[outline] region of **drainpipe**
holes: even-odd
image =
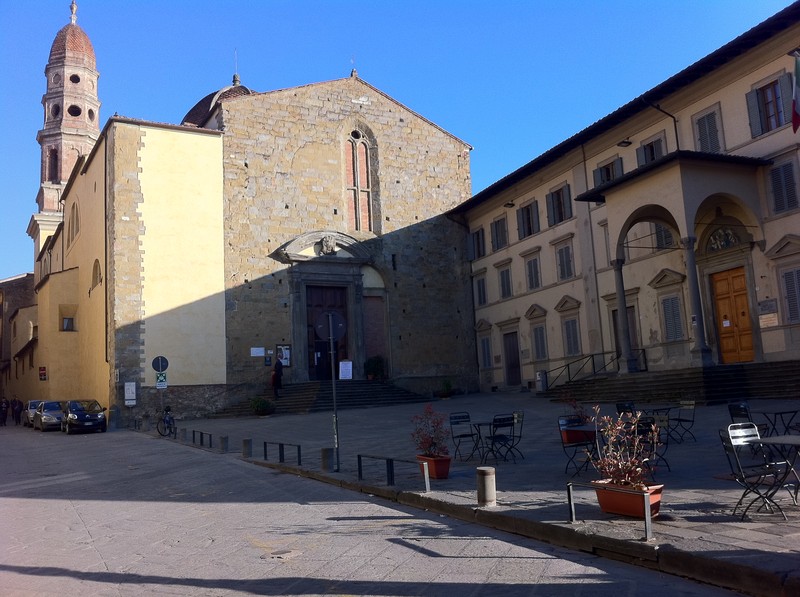
[[[680,152],[680,145],[679,140],[677,123],[677,119],[674,115],[667,112],[660,107],[660,105],[651,103],[643,98],[642,100],[643,102],[654,109],[655,109],[669,117],[673,120],[674,129],[676,144],[676,150]]]

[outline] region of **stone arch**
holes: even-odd
[[[650,204],[640,207],[632,212],[626,219],[620,229],[619,235],[614,244],[615,259],[624,261],[625,257],[625,242],[629,232],[636,224],[647,221],[661,224],[671,231],[677,240],[686,236],[680,229],[679,225],[674,216],[664,207],[660,205]]]

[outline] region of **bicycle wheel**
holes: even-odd
[[[168,434],[168,430],[166,425],[163,419],[160,419],[157,424],[157,429],[158,433],[162,436],[166,436]]]

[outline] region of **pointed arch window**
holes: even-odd
[[[70,210],[70,215],[68,229],[68,246],[70,246],[78,235],[80,231],[80,224],[79,213],[77,203],[72,203]]]
[[[356,129],[349,134],[346,150],[347,203],[348,225],[351,230],[368,231],[373,231],[372,214],[372,183],[370,174],[369,147],[366,137],[360,130]]]

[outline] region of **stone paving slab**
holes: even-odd
[[[566,461],[557,427],[557,417],[570,409],[528,393],[510,394],[496,393],[467,395],[434,402],[435,409],[444,412],[469,411],[473,421],[490,419],[495,414],[525,410],[523,439],[519,446],[525,457],[514,462],[488,462],[496,471],[497,506],[477,507],[476,461],[453,461],[449,479],[431,481],[431,492],[426,493],[421,475],[414,464],[396,463],[396,486],[387,487],[384,462],[365,460],[365,480],[357,481],[357,454],[371,454],[402,459],[414,459],[415,451],[411,436],[411,417],[421,411],[421,404],[338,411],[339,472],[322,471],[321,449],[333,447],[333,413],[225,419],[178,421],[179,430],[186,429],[189,442],[194,429],[210,433],[215,439],[214,451],[219,451],[220,437],[227,437],[227,457],[241,457],[242,441],[252,440],[253,455],[250,462],[301,475],[439,513],[556,544],[630,562],[755,595],[800,595],[800,508],[793,505],[786,491],[777,496],[789,520],[777,515],[755,513],[744,521],[731,512],[742,491],[732,480],[717,431],[730,423],[726,405],[698,406],[693,430],[696,440],[669,444],[666,454],[671,470],[662,467],[656,471],[656,482],[665,484],[661,513],[653,521],[654,542],[644,542],[644,522],[600,513],[591,489],[575,488],[577,523],[568,523],[566,483],[573,478],[563,472]],[[297,466],[294,448],[287,447],[284,464],[278,463],[277,447],[269,445],[269,460],[263,460],[264,441],[298,444],[302,447],[302,466]],[[764,408],[785,408],[799,405],[780,401],[752,401]],[[572,480],[586,481],[597,477],[590,472]],[[614,405],[604,404],[601,413],[612,414]]]

